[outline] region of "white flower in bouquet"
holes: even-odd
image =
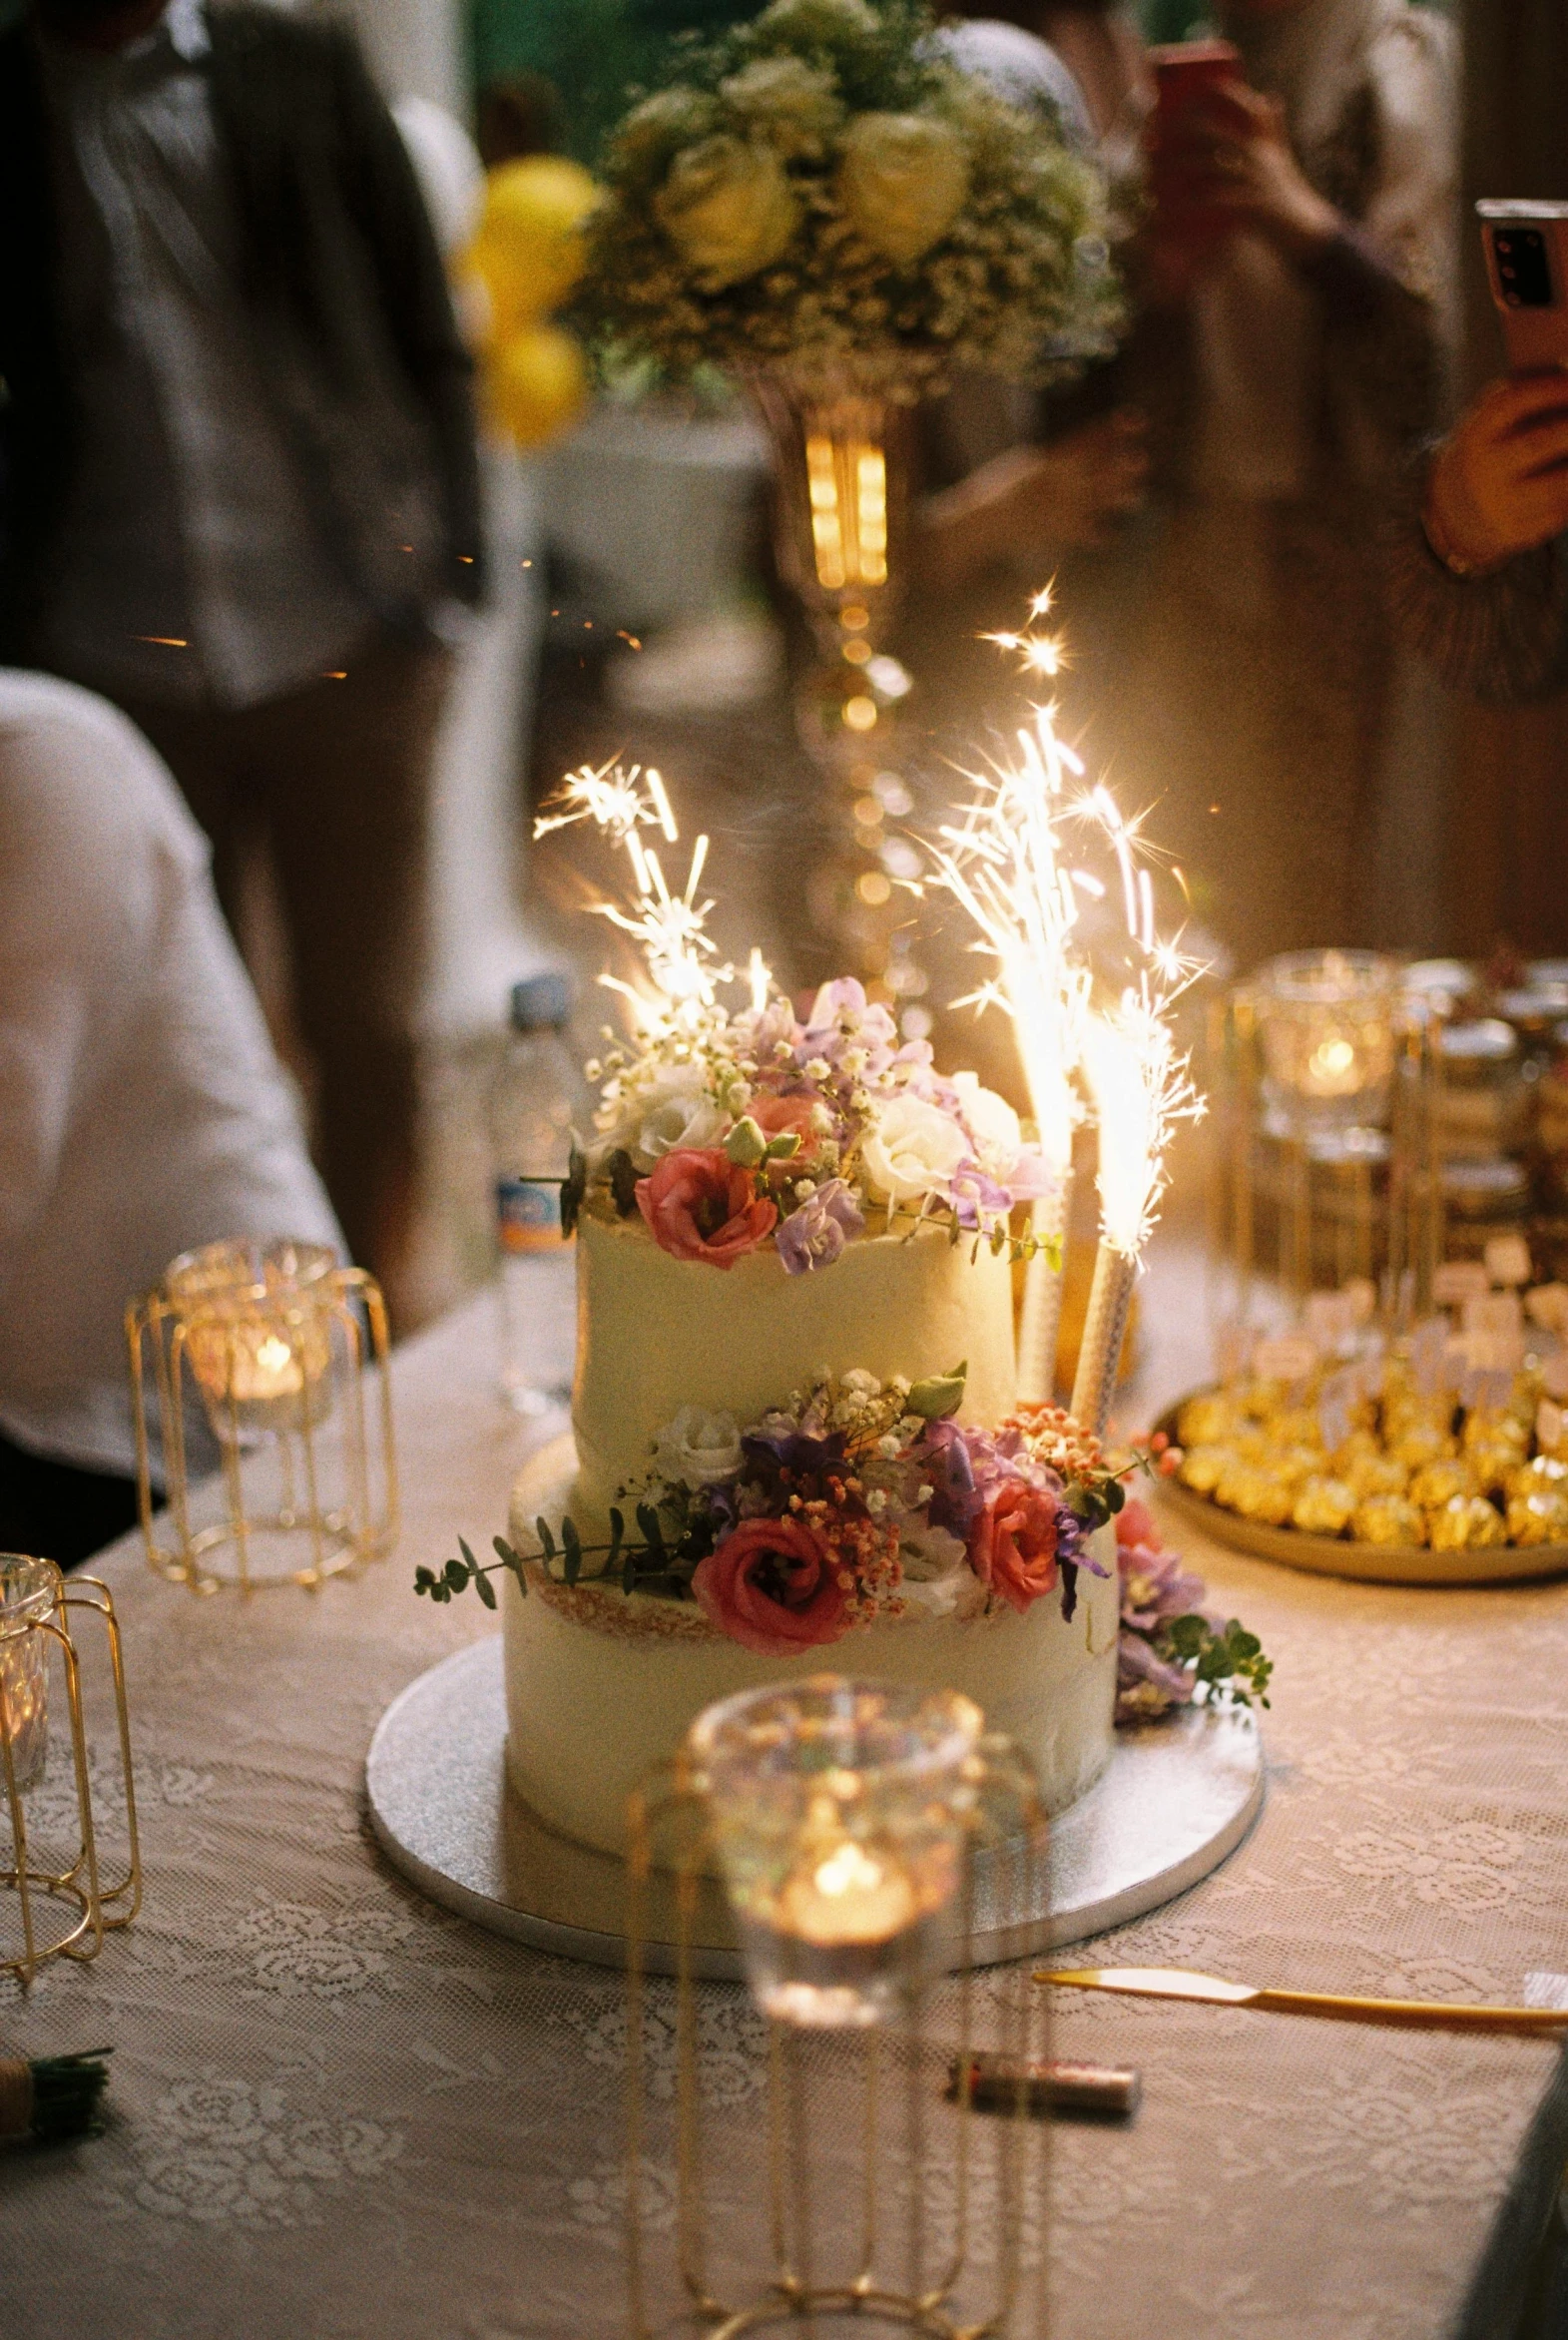
[[[981,1169],[1000,1184],[1006,1186],[1024,1148],[1019,1116],[1003,1097],[981,1085],[977,1074],[968,1069],[952,1075],[952,1086],[958,1093],[960,1114],[975,1143],[975,1156]]]
[[[678,153],[654,204],[655,214],[703,290],[717,292],[753,277],[782,256],[793,238],[799,219],[799,207],[778,156],[768,148],[721,133]]]
[[[893,1203],[917,1201],[945,1186],[969,1152],[968,1141],[958,1123],[936,1106],[907,1093],[895,1095],[881,1110],[862,1142],[862,1163],[874,1189]]]
[[[666,1479],[681,1483],[694,1490],[731,1479],[740,1468],[742,1458],[741,1432],[735,1418],[727,1412],[713,1412],[688,1404],[658,1435],[655,1453],[656,1466]]]
[[[897,266],[911,266],[942,238],[962,210],[969,192],[970,170],[964,144],[951,124],[929,114],[863,113],[852,119],[842,141],[837,187],[848,220],[865,243]]]
[[[685,1147],[710,1147],[720,1142],[731,1127],[731,1117],[710,1093],[707,1068],[697,1060],[655,1064],[618,1094],[611,1109],[600,1116],[597,1140],[590,1156],[591,1167],[598,1168],[612,1151],[629,1151],[637,1168],[646,1173],[668,1152]]]
[[[786,158],[813,158],[821,154],[825,144],[842,122],[844,111],[830,74],[788,54],[756,59],[720,85],[720,94],[755,137],[765,141]]]

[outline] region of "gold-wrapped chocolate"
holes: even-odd
[[[1502,1444],[1480,1443],[1466,1449],[1464,1457],[1478,1491],[1486,1495],[1501,1494],[1522,1462],[1522,1451],[1511,1442]]]
[[[1524,1461],[1530,1441],[1530,1425],[1507,1410],[1476,1409],[1466,1416],[1462,1437],[1463,1450],[1468,1454],[1480,1449],[1513,1449],[1515,1462]]]
[[[1303,1531],[1331,1536],[1341,1534],[1349,1523],[1356,1505],[1356,1498],[1352,1489],[1340,1479],[1324,1476],[1311,1476],[1300,1488],[1291,1516],[1292,1524]]]
[[[1409,1473],[1407,1467],[1390,1456],[1358,1454],[1346,1461],[1336,1457],[1335,1469],[1351,1487],[1358,1500],[1387,1496],[1403,1496],[1408,1483]]]
[[[1320,1425],[1315,1409],[1303,1407],[1284,1410],[1269,1424],[1271,1439],[1284,1447],[1306,1450],[1319,1456],[1322,1443]]]
[[[1508,1539],[1519,1546],[1568,1543],[1568,1499],[1554,1490],[1544,1489],[1509,1496],[1507,1506],[1506,1529]]]
[[[1379,1545],[1423,1545],[1427,1539],[1423,1514],[1404,1495],[1390,1493],[1370,1496],[1359,1502],[1352,1516],[1352,1533],[1357,1540]]]
[[[1503,1543],[1507,1538],[1507,1529],[1502,1516],[1490,1502],[1478,1495],[1456,1494],[1447,1501],[1429,1512],[1427,1517],[1428,1539],[1433,1549],[1452,1550],[1483,1547]]]
[[[1368,1426],[1353,1429],[1347,1439],[1335,1450],[1331,1459],[1333,1468],[1341,1475],[1356,1457],[1380,1457],[1382,1450],[1375,1432]]]
[[[1453,1456],[1457,1450],[1457,1442],[1434,1422],[1412,1421],[1391,1444],[1388,1451],[1412,1472],[1420,1471],[1424,1466]]]
[[[1456,1458],[1431,1462],[1413,1475],[1408,1490],[1410,1499],[1425,1511],[1436,1511],[1453,1499],[1467,1497],[1479,1491],[1468,1463]]]
[[[1199,1494],[1212,1495],[1223,1472],[1235,1460],[1229,1447],[1217,1444],[1205,1444],[1186,1448],[1178,1472],[1180,1480]]]
[[[1258,1465],[1244,1465],[1222,1478],[1216,1490],[1218,1499],[1244,1517],[1269,1525],[1284,1525],[1290,1518],[1294,1500],[1294,1489],[1276,1473]]]
[[[1320,1450],[1298,1445],[1285,1447],[1269,1456],[1261,1465],[1271,1477],[1277,1478],[1295,1493],[1310,1477],[1321,1472],[1324,1460]]]
[[[1506,1483],[1508,1497],[1550,1494],[1568,1499],[1568,1463],[1556,1457],[1543,1454],[1520,1465],[1510,1473]]]
[[[1209,1447],[1225,1442],[1237,1426],[1237,1411],[1225,1393],[1213,1392],[1190,1399],[1181,1409],[1178,1419],[1178,1441],[1185,1448]]]

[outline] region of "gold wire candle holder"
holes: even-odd
[[[142,1526],[154,1571],[206,1595],[230,1583],[246,1591],[285,1582],[311,1589],[384,1553],[396,1538],[398,1514],[385,1308],[377,1283],[360,1269],[340,1267],[324,1245],[233,1243],[211,1245],[172,1262],[159,1289],[129,1307],[127,1321]],[[161,1459],[167,1507],[156,1511],[156,1459]]]
[[[1029,1763],[958,1694],[823,1676],[729,1698],[699,1718],[680,1752],[633,1796],[629,1814],[628,2023],[628,2267],[631,2340],[650,2340],[655,2267],[647,2191],[660,2159],[647,2088],[647,1894],[654,1869],[673,1870],[676,1890],[673,2279],[676,2293],[717,2340],[790,2323],[821,2335],[852,2318],[855,2330],[916,2332],[932,2340],[973,2340],[1045,2329],[1045,2251],[1025,2251],[1025,2218],[1044,2215],[1047,2127],[1032,2115],[1029,2076],[1046,2056],[1047,2002],[1023,1970],[975,1980],[976,1931],[1017,1926],[1038,1906],[1046,1848],[1045,1818]],[[704,1879],[718,1869],[738,1924],[750,1993],[767,2027],[767,2110],[757,2197],[765,2203],[767,2273],[720,2274],[711,2204],[692,1933]],[[847,2138],[858,2139],[858,2169],[831,2178],[837,2236],[823,2239],[821,2149],[841,2154]],[[968,2302],[976,2224],[984,2214],[992,2229],[984,2303]],[[976,2088],[982,2068],[994,2077],[985,2112]]]
[[[0,1785],[10,1845],[0,1845],[0,1970],[28,1989],[42,1964],[61,1956],[84,1961],[97,1956],[106,1933],[128,1926],[141,1904],[141,1870],[121,1639],[111,1595],[100,1579],[63,1575],[53,1561],[29,1555],[0,1553]],[[126,1843],[123,1859],[105,1861],[96,1824],[77,1625],[90,1617],[103,1627],[115,1703],[118,1761],[124,1790]],[[73,1773],[70,1794],[55,1794],[47,1777],[51,1702],[63,1694]]]

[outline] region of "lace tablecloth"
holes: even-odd
[[[407,1529],[399,1553],[356,1584],[202,1602],[153,1579],[132,1543],[105,1564],[125,1621],[148,1891],[143,1917],[90,1967],[48,1969],[28,2001],[0,2001],[0,2032],[29,2054],[114,2041],[112,2130],[78,2149],[0,2155],[0,2333],[15,2340],[608,2340],[623,2329],[620,2251],[623,2006],[620,1980],[494,1939],[418,1899],[373,1849],[362,1810],[362,1756],[379,1713],[410,1677],[492,1622],[471,1599],[439,1612],[410,1595],[411,1567],[498,1527],[529,1435],[491,1399],[489,1317],[477,1303],[402,1352],[396,1367]],[[1059,2128],[1049,2224],[1057,2331],[1076,2340],[1180,2340],[1221,2330],[1253,2340],[1413,2340],[1501,2333],[1568,2153],[1568,2069],[1547,2043],[1375,2031],[1211,2009],[1080,2001],[1061,2007],[1057,2048],[1141,2065],[1146,2102],[1130,2128]],[[1224,1870],[1170,1908],[1096,1946],[1102,1963],[1185,1964],[1273,1982],[1355,1992],[1516,2000],[1529,1972],[1568,1972],[1568,1584],[1481,1592],[1390,1591],[1295,1576],[1181,1536],[1216,1598],[1254,1623],[1278,1660],[1266,1810]],[[711,1987],[702,2002],[708,2076],[744,2122],[762,2093],[758,2026],[738,1988]],[[654,2173],[653,2214],[669,2221],[668,2177]]]

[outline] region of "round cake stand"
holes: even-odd
[[[388,1708],[375,1729],[365,1765],[368,1808],[377,1838],[393,1864],[423,1893],[466,1919],[550,1953],[617,1967],[625,1958],[624,1865],[550,1831],[508,1787],[504,1759],[506,1728],[501,1639],[496,1634],[455,1653],[412,1682]],[[1118,1733],[1111,1763],[1092,1788],[1052,1824],[1047,1882],[1035,1909],[991,1909],[981,1875],[970,1955],[977,1966],[1023,1956],[1102,1933],[1171,1900],[1216,1868],[1246,1835],[1264,1799],[1264,1763],[1259,1729],[1247,1711],[1192,1709],[1165,1722]],[[707,1979],[741,1979],[743,1968],[732,1922],[718,1883],[704,1879],[693,1934],[693,1971]],[[647,1966],[662,1974],[674,1971],[674,1885],[655,1872],[648,1899]]]

